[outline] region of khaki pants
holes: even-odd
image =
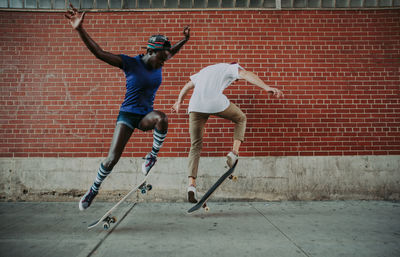
[[[217,116],[229,120],[233,121],[235,123],[234,132],[234,139],[237,140],[244,141],[244,137],[246,126],[246,117],[242,111],[234,104],[231,102],[228,108],[221,112],[212,114],[195,112],[190,112],[189,117],[189,127],[191,142],[191,146],[189,156],[189,177],[197,178],[197,174],[201,150],[203,145],[203,140],[204,128],[207,121],[210,115]]]

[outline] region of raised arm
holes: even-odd
[[[65,16],[68,20],[69,19],[72,26],[79,34],[82,40],[90,51],[99,59],[113,66],[117,67],[122,68],[122,58],[118,55],[113,54],[109,52],[104,51],[89,35],[83,27],[83,23],[85,12],[81,14],[76,8],[75,9],[71,3],[70,6],[72,10],[68,10]]]
[[[194,83],[191,81],[190,81],[182,88],[178,97],[178,99],[172,107],[172,110],[177,112],[178,113],[180,109],[180,107],[189,91],[194,88]]]
[[[240,79],[243,79],[265,90],[270,93],[271,93],[277,98],[282,97],[283,95],[282,91],[279,90],[279,89],[271,87],[265,84],[257,75],[252,72],[244,70],[240,69],[242,70],[239,70],[239,75]]]
[[[170,56],[168,56],[168,59],[172,58],[176,53],[178,53],[182,46],[189,40],[190,36],[190,26],[185,26],[183,31],[184,37],[184,38],[172,46],[170,50]]]

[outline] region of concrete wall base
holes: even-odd
[[[296,200],[400,200],[400,156],[334,156],[300,157],[241,157],[234,173],[240,178],[237,182],[227,181],[221,186],[213,196],[213,200],[261,200],[265,201]],[[78,201],[90,186],[95,178],[98,167],[103,158],[0,158],[0,201]],[[135,195],[132,199],[136,200],[157,202],[166,201],[180,202],[185,201],[187,186],[187,158],[166,158],[160,158],[152,171],[152,176],[148,179],[154,189],[148,194],[144,196]],[[116,201],[137,184],[142,177],[141,168],[142,158],[122,158],[109,176],[104,182],[96,200]],[[212,185],[225,170],[225,158],[210,158],[203,157],[200,162],[198,185],[197,189],[200,197]]]

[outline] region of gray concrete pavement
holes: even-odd
[[[203,256],[219,256],[223,257],[242,256],[260,257],[273,256],[281,257],[314,256],[324,257],[343,256],[382,257],[400,256],[400,203],[379,201],[328,201],[324,202],[210,202],[211,211],[206,213],[202,210],[190,215],[184,213],[191,205],[187,203],[125,203],[115,214],[120,220],[106,232],[100,226],[88,231],[87,225],[101,216],[114,203],[97,202],[85,212],[80,212],[76,202],[53,203],[19,202],[0,203],[0,256],[16,257],[21,256],[67,256],[71,257],[98,256],[120,257],[125,256],[188,256],[192,257]]]

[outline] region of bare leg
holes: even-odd
[[[110,147],[109,152],[107,157],[102,163],[105,169],[109,171],[112,170],[119,160],[127,143],[129,140],[133,132],[133,129],[124,124],[119,123],[116,126],[113,137]]]
[[[189,186],[193,186],[196,187],[196,178],[190,176],[189,179]]]
[[[79,203],[79,209],[84,210],[88,208],[91,204],[93,200],[97,195],[101,185],[104,180],[111,172],[113,168],[116,164],[120,158],[125,147],[125,146],[133,132],[133,129],[124,124],[118,123],[115,128],[113,137],[107,158],[102,162],[96,176],[92,186],[89,190],[81,199]]]

